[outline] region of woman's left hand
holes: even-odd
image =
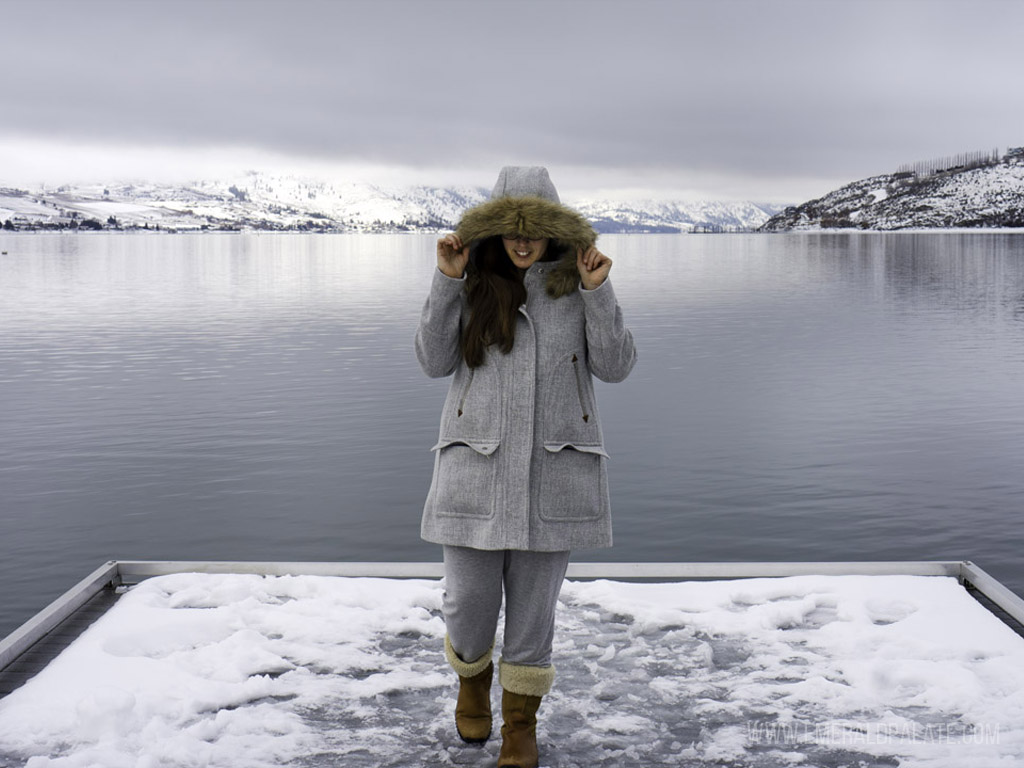
[[[592,290],[600,286],[608,277],[612,264],[612,259],[597,250],[596,246],[591,246],[585,251],[581,248],[577,249],[577,266],[584,290]]]

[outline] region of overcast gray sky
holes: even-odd
[[[1023,145],[1024,3],[1013,0],[536,0],[333,0],[0,0],[0,184],[36,185],[88,179],[193,177],[256,168],[395,182],[490,185],[501,164],[546,164],[564,195],[639,194],[800,202],[857,178],[894,170],[900,164],[968,151]]]

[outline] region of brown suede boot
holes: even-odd
[[[503,689],[502,702],[503,725],[501,729],[502,741],[498,759],[498,768],[537,768],[539,759],[536,738],[536,714],[542,701],[541,697],[514,693]]]
[[[460,684],[455,713],[457,731],[462,740],[468,743],[483,743],[489,739],[492,727],[492,718],[490,694],[494,667],[490,662],[484,670],[472,677],[459,677]]]
[[[455,715],[457,732],[464,741],[470,743],[481,743],[487,741],[491,733],[492,721],[490,692],[494,668],[492,660],[493,647],[478,659],[468,663],[458,656],[451,644],[450,637],[446,635],[444,644],[446,658],[459,677],[460,684]]]

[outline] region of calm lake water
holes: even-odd
[[[0,242],[0,390],[0,637],[107,559],[438,560],[439,548],[419,541],[418,527],[447,380],[425,379],[412,355],[412,337],[435,263],[431,236],[113,235],[7,235]],[[603,236],[603,249],[614,258],[613,280],[641,359],[628,381],[598,389],[609,454],[616,547],[579,553],[576,560],[669,561],[972,559],[1019,593],[1024,588],[1024,234],[814,234],[707,236]]]

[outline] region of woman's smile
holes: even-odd
[[[504,235],[502,241],[507,254],[515,266],[521,269],[526,269],[544,256],[549,242],[547,238],[529,239],[522,236],[513,236]]]

